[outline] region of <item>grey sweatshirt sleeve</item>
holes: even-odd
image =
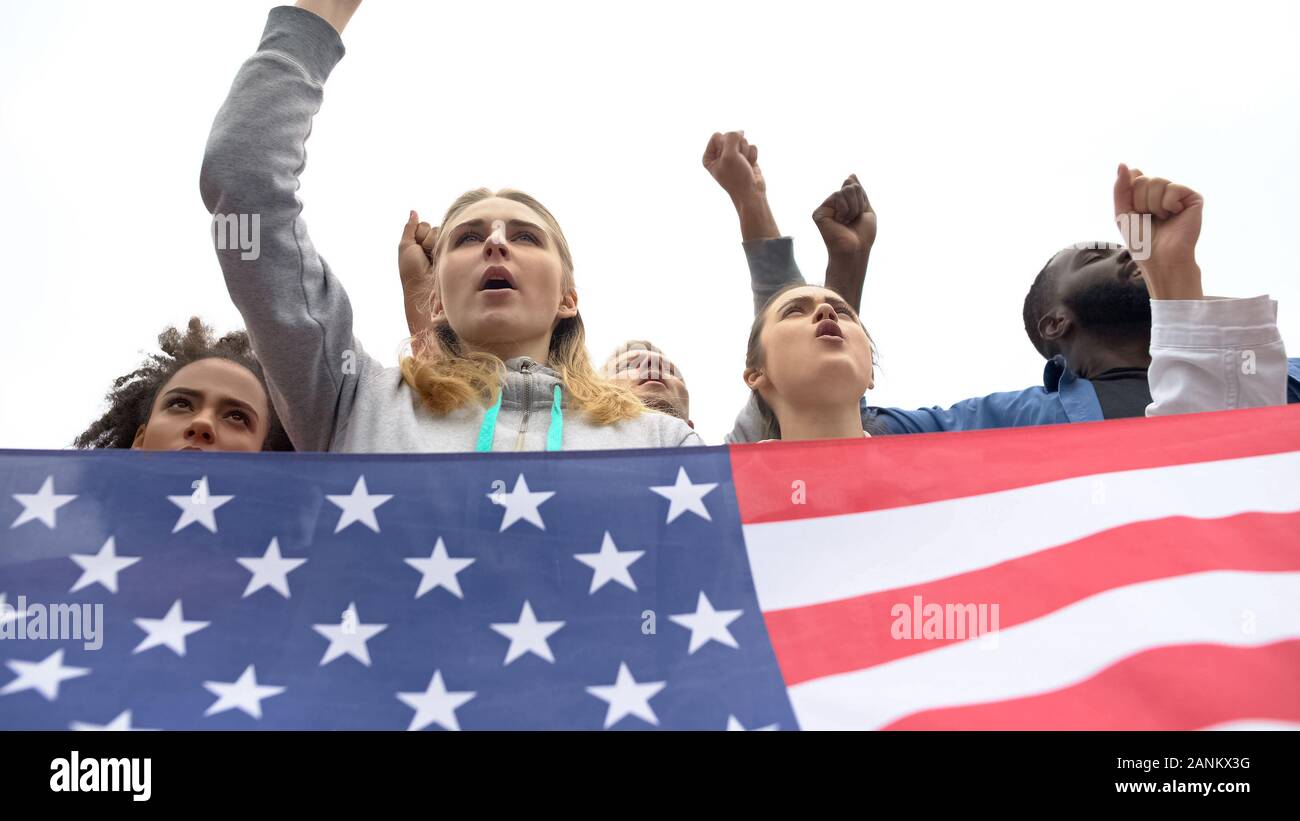
[[[726,444],[759,442],[763,439],[762,424],[762,418],[752,391],[749,397],[737,417],[732,431],[725,436],[724,440]]]
[[[760,311],[770,297],[788,284],[801,284],[805,282],[798,268],[793,255],[793,240],[789,237],[741,242],[750,272],[755,316]]]
[[[265,369],[272,400],[296,449],[325,451],[349,415],[358,384],[367,370],[380,368],[353,338],[351,307],[345,291],[309,239],[297,191],[306,159],[305,144],[323,97],[323,84],[345,51],[338,33],[322,18],[296,7],[278,7],[271,11],[257,52],[243,64],[214,122],[204,156],[200,184],[204,204],[214,216],[219,259],[230,296],[245,321],[256,354]],[[256,240],[252,253],[222,241],[221,223],[234,215],[246,219]]]

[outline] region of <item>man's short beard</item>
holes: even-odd
[[[667,399],[659,396],[644,396],[640,398],[643,405],[648,409],[654,411],[658,411],[682,420],[687,421],[686,417],[676,405]]]
[[[1114,280],[1095,284],[1080,292],[1065,299],[1064,304],[1073,312],[1081,329],[1099,336],[1131,337],[1150,334],[1151,316],[1150,294],[1144,286]]]

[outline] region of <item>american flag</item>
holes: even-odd
[[[0,728],[7,729],[1049,729],[1176,729],[1300,726],[1300,418],[1288,407],[1167,418],[849,441],[561,454],[375,455],[0,451]]]

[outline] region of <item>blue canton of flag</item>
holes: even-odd
[[[725,447],[633,452],[495,455],[158,454],[130,451],[0,453],[0,729],[795,729],[796,724],[754,592]]]

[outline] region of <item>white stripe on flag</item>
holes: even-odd
[[[1173,516],[1212,519],[1248,512],[1292,512],[1300,509],[1300,452],[1093,475],[982,495],[871,512],[749,525],[742,527],[760,606],[765,611],[807,606],[945,578],[1028,555],[1122,525]]]
[[[1300,723],[1285,721],[1247,720],[1241,720],[1222,723],[1203,728],[1208,731],[1300,731]]]
[[[1216,571],[1164,579],[1112,589],[1035,620],[981,638],[959,642],[866,669],[822,678],[788,688],[798,722],[803,729],[875,729],[922,710],[1007,700],[1044,693],[1079,683],[1132,654],[1164,646],[1203,643],[1250,647],[1300,637],[1300,573],[1255,573]]]

